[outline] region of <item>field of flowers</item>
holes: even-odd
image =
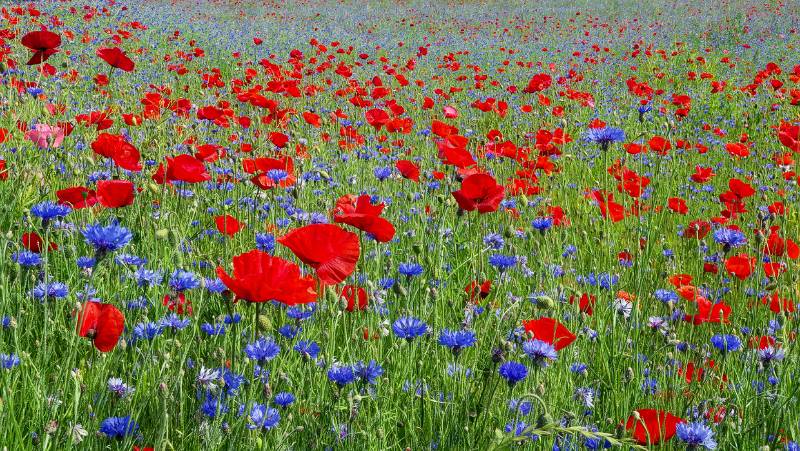
[[[800,149],[800,9],[794,1],[738,0],[696,2],[692,0],[547,2],[318,1],[56,0],[25,3],[0,2],[0,448],[145,450],[212,449],[446,449],[800,449],[800,358],[796,353],[800,291],[800,211],[796,162]]]

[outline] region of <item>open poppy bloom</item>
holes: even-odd
[[[316,283],[312,277],[301,275],[300,268],[295,264],[278,257],[274,257],[259,250],[253,250],[233,258],[233,276],[229,275],[222,267],[217,267],[216,271],[217,275],[228,289],[235,294],[236,298],[250,302],[265,302],[273,300],[289,305],[310,303],[316,301],[317,295],[315,288]]]
[[[333,224],[313,224],[295,229],[277,240],[281,244],[287,247],[302,261],[315,269],[318,279],[327,284],[334,285],[341,282],[353,273],[360,254],[359,240],[357,235]]]
[[[140,152],[122,136],[105,133],[100,133],[91,145],[93,151],[97,154],[107,158],[111,158],[119,167],[131,171],[139,171],[143,168],[140,163]]]
[[[420,170],[418,166],[409,160],[398,160],[396,163],[396,167],[403,177],[412,181],[419,182]]]
[[[557,320],[547,317],[543,317],[535,320],[523,321],[523,326],[526,332],[531,333],[535,339],[549,343],[558,351],[568,346],[575,341],[577,337],[573,333]]]
[[[505,190],[503,186],[498,184],[494,178],[487,174],[480,173],[469,176],[462,182],[461,189],[452,193],[460,208],[467,211],[472,211],[477,209],[480,213],[486,213],[495,211],[498,209],[500,201],[503,199]]]
[[[48,31],[34,31],[26,34],[21,41],[22,45],[28,48],[34,52],[26,65],[35,65],[46,61],[49,57],[58,52],[57,47],[61,46],[61,38],[58,34]]]
[[[162,162],[159,166],[152,178],[157,184],[170,184],[175,181],[179,181],[187,183],[198,183],[211,180],[211,176],[207,171],[202,161],[189,154],[181,154],[174,157],[167,157],[166,171]]]
[[[96,51],[96,55],[102,59],[111,66],[127,72],[133,71],[135,66],[134,62],[120,49],[117,46],[112,48],[100,48]]]
[[[386,242],[391,241],[395,234],[395,227],[387,220],[380,216],[386,204],[372,205],[371,200],[369,195],[360,195],[356,201],[355,196],[345,196],[339,199],[334,210],[334,221],[338,223],[345,223],[374,236],[377,241],[382,242]]]
[[[237,233],[242,230],[243,226],[236,218],[230,215],[220,215],[213,218],[218,231],[222,234],[228,236],[232,237]]]
[[[294,174],[294,164],[292,158],[287,156],[282,156],[278,158],[268,158],[264,157],[253,159],[244,159],[242,163],[244,171],[250,174],[255,174],[251,179],[252,183],[261,189],[270,189],[276,187],[285,188],[296,184],[296,177]]]
[[[74,209],[81,209],[91,207],[97,203],[98,201],[95,191],[82,186],[77,186],[64,189],[57,191],[56,194],[59,204],[66,205]]]
[[[92,342],[96,349],[102,352],[108,352],[114,349],[119,339],[124,328],[124,314],[113,305],[107,303],[93,302],[89,301],[84,304],[79,314],[78,319],[77,331],[80,337],[89,338]]]
[[[650,444],[652,445],[667,441],[673,437],[676,433],[677,425],[686,422],[683,419],[665,411],[653,409],[640,409],[628,418],[625,426],[627,431],[632,431],[632,436],[639,444],[646,445]]]
[[[133,183],[127,180],[102,180],[97,182],[97,198],[102,205],[108,208],[118,208],[131,205],[134,199],[134,187]]]

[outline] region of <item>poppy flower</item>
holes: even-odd
[[[189,154],[182,154],[175,157],[167,157],[167,162],[166,173],[164,173],[163,164],[159,166],[157,173],[153,176],[164,179],[169,183],[175,181],[181,181],[187,183],[198,183],[210,180],[211,178],[202,161]]]
[[[680,198],[673,197],[668,199],[668,208],[674,212],[685,216],[688,212],[688,207],[685,200]]]
[[[271,189],[278,186],[284,188],[294,185],[296,182],[296,177],[294,174],[294,164],[292,158],[287,156],[282,156],[278,158],[269,158],[243,159],[242,164],[244,171],[250,174],[257,174],[250,179],[253,184],[262,189]]]
[[[505,188],[497,183],[493,177],[487,174],[474,174],[463,180],[460,190],[452,192],[453,197],[455,198],[460,208],[467,211],[477,210],[481,213],[495,212],[498,208],[500,203],[504,197]]]
[[[35,65],[46,61],[49,57],[58,52],[57,47],[61,46],[61,37],[57,34],[50,31],[43,30],[30,32],[23,36],[21,40],[22,45],[28,48],[34,52],[26,65]]]
[[[107,303],[93,302],[89,301],[84,304],[78,316],[78,320],[77,331],[80,337],[85,337],[91,340],[96,349],[102,352],[108,352],[114,349],[119,339],[124,328],[124,314],[113,305]]]
[[[100,133],[91,145],[93,151],[97,154],[107,158],[111,158],[119,167],[131,171],[139,171],[143,168],[140,163],[140,152],[121,135],[114,135],[107,133]]]
[[[8,179],[8,171],[6,165],[6,161],[2,159],[0,159],[0,181],[4,181]]]
[[[377,241],[385,243],[391,241],[395,234],[395,227],[388,221],[380,216],[385,205],[383,203],[376,205],[371,205],[371,200],[369,195],[361,195],[354,201],[354,196],[345,196],[338,202],[334,212],[334,222],[348,224],[374,236]]]
[[[491,280],[486,280],[480,283],[478,280],[474,280],[465,287],[465,291],[468,295],[471,303],[476,303],[480,300],[487,298],[490,293],[492,282]]]
[[[526,332],[532,334],[535,339],[543,341],[550,344],[558,351],[568,346],[575,341],[577,337],[562,324],[557,320],[547,317],[543,317],[535,320],[523,321],[523,326]]]
[[[728,272],[736,277],[740,280],[744,280],[751,275],[755,267],[755,258],[745,254],[739,254],[729,257],[725,262],[725,267]]]
[[[342,290],[340,297],[346,301],[346,311],[351,312],[358,310],[358,311],[365,310],[368,304],[368,298],[366,290],[364,288],[351,285],[345,285]]]
[[[43,248],[44,242],[42,238],[38,233],[34,232],[27,232],[22,235],[22,245],[28,250],[35,253],[41,253]],[[58,246],[54,243],[50,242],[49,245],[49,250],[57,250]]]
[[[335,224],[313,224],[295,229],[277,240],[281,244],[287,247],[302,261],[316,270],[317,277],[326,284],[334,285],[341,282],[354,272],[360,253],[358,236],[354,233],[345,230]]]
[[[587,293],[583,293],[579,298],[574,295],[571,295],[569,300],[570,304],[574,304],[576,300],[577,300],[580,311],[587,314],[587,315],[592,316],[594,307],[596,303],[596,296]]]
[[[118,208],[130,205],[134,202],[134,187],[133,183],[127,180],[102,180],[97,182],[97,198],[102,206],[109,208]]]
[[[777,293],[773,293],[771,296],[767,295],[762,298],[761,301],[763,305],[768,305],[770,310],[774,313],[778,314],[782,312],[791,313],[795,311],[795,307],[794,302],[790,299],[784,299],[779,297]]]
[[[242,230],[243,226],[236,218],[230,215],[222,215],[214,217],[214,221],[217,229],[221,234],[232,237],[237,233]]]
[[[418,166],[412,162],[408,160],[398,160],[396,163],[396,167],[403,177],[407,179],[419,182],[420,170]]]
[[[95,54],[111,66],[122,70],[126,72],[130,72],[134,70],[135,66],[134,62],[128,58],[124,52],[117,47],[111,48],[98,48]]]
[[[529,81],[526,87],[522,92],[529,93],[534,93],[542,91],[550,87],[552,83],[552,78],[549,74],[541,73],[533,76]]]
[[[627,431],[632,431],[632,436],[639,444],[646,445],[653,445],[670,440],[676,433],[677,425],[686,422],[683,419],[665,411],[653,409],[640,409],[635,411],[633,415],[628,418],[625,426]]]
[[[274,257],[259,250],[253,250],[233,258],[233,278],[221,267],[217,267],[216,273],[223,283],[238,299],[250,302],[266,302],[272,300],[289,305],[302,304],[316,302],[317,294],[315,287],[316,283],[311,276],[302,276],[299,267],[295,264],[278,257]]]
[[[98,201],[95,191],[82,186],[77,186],[64,189],[57,191],[56,194],[59,204],[66,205],[74,209],[81,209],[90,207],[96,204]]]

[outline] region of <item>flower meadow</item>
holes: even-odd
[[[313,2],[64,0],[0,4],[0,445],[5,449],[175,450],[180,449],[733,449],[800,450],[800,362],[796,351],[800,292],[800,210],[796,161],[800,152],[800,8],[792,1],[523,2],[327,1]]]

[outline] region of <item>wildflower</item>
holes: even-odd
[[[718,334],[712,337],[711,340],[712,345],[724,353],[731,352],[735,352],[741,348],[741,340],[737,336],[729,334],[722,335]]]
[[[500,254],[494,254],[489,257],[489,263],[493,266],[497,268],[502,272],[516,265],[517,261],[517,257],[513,256],[509,256]]]
[[[377,378],[381,376],[384,372],[383,368],[372,359],[367,365],[362,360],[354,365],[353,365],[352,369],[356,377],[362,382],[371,384],[375,384]]]
[[[119,226],[115,221],[105,226],[98,224],[94,224],[86,227],[82,232],[86,242],[95,248],[96,256],[98,260],[106,254],[120,249],[126,246],[131,240],[133,236],[129,229]]]
[[[0,368],[6,369],[6,370],[14,368],[20,364],[20,360],[18,356],[14,354],[4,354],[0,353]]]
[[[309,359],[315,360],[320,352],[320,346],[315,342],[311,342],[302,340],[295,345],[293,349],[297,352],[301,354],[304,358]]]
[[[711,450],[715,449],[717,445],[716,441],[714,439],[714,433],[709,427],[702,423],[697,422],[695,423],[682,423],[677,425],[676,430],[676,434],[680,440],[686,444],[691,449],[696,449],[702,447]]]
[[[255,403],[251,410],[249,417],[249,422],[246,427],[251,430],[264,429],[268,430],[274,428],[280,422],[280,414],[276,408],[269,408],[262,404]]]
[[[508,361],[500,365],[499,370],[499,374],[507,381],[510,386],[512,386],[526,378],[528,373],[527,367],[524,364],[512,361]]]
[[[262,365],[276,357],[280,351],[280,346],[271,338],[260,337],[253,343],[246,345],[245,349],[245,353],[249,359],[253,360]]]
[[[550,362],[556,360],[558,356],[556,349],[549,343],[536,339],[526,341],[523,345],[523,352],[538,366],[543,368],[548,366]]]
[[[459,330],[455,331],[447,329],[443,329],[439,337],[439,344],[450,348],[453,353],[457,354],[465,348],[473,346],[477,341],[475,333],[473,331],[463,330]]]
[[[134,388],[131,387],[124,383],[122,379],[118,378],[110,378],[107,383],[108,389],[111,392],[119,398],[124,398],[133,392]]]
[[[51,201],[46,201],[35,205],[31,209],[31,213],[42,220],[43,227],[47,226],[51,220],[64,217],[71,212],[71,208],[65,205],[58,204]]]
[[[620,142],[625,141],[625,134],[623,130],[613,127],[601,127],[599,128],[590,128],[584,136],[585,141],[591,143],[599,144],[604,151],[607,150],[611,143]]]
[[[403,275],[410,278],[421,275],[424,271],[423,267],[419,264],[411,262],[412,263],[401,263],[398,268],[398,272]]]
[[[112,438],[122,439],[129,435],[135,434],[139,428],[138,424],[132,420],[130,416],[126,416],[124,417],[110,417],[103,420],[100,426],[100,432],[106,435],[107,437]]]
[[[286,392],[281,392],[276,394],[273,401],[275,404],[283,408],[285,408],[292,404],[295,400],[295,396],[293,394]]]
[[[424,334],[428,331],[428,327],[425,323],[418,319],[413,317],[402,317],[393,323],[392,328],[396,336],[410,341]]]
[[[174,291],[179,292],[195,288],[200,285],[200,279],[194,274],[188,271],[177,269],[172,274],[169,281],[169,285]]]
[[[327,375],[329,380],[335,383],[340,387],[342,387],[354,381],[355,380],[355,376],[351,367],[349,366],[335,364],[328,370]]]

